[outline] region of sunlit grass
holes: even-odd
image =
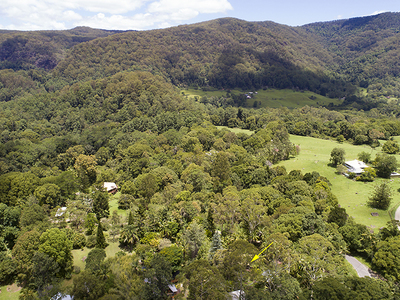
[[[287,171],[294,170],[301,170],[303,174],[308,172],[317,171],[323,176],[327,177],[332,184],[331,188],[333,193],[337,196],[340,205],[345,208],[348,214],[354,218],[356,222],[367,225],[376,232],[390,220],[389,211],[372,209],[366,205],[368,199],[376,184],[384,181],[388,181],[393,191],[393,199],[391,209],[400,203],[400,195],[398,191],[400,187],[400,178],[388,179],[376,179],[375,182],[368,183],[358,182],[337,174],[335,168],[328,166],[331,150],[336,147],[342,148],[346,151],[345,160],[352,160],[357,158],[357,154],[363,151],[370,153],[373,160],[376,154],[380,152],[380,148],[374,149],[366,145],[358,146],[346,143],[340,144],[336,141],[297,136],[291,135],[291,141],[301,147],[300,155],[289,160],[279,163],[286,167]],[[373,217],[370,212],[378,212],[379,216]],[[396,155],[399,162],[400,156]]]
[[[247,98],[247,107],[253,107],[255,101],[259,101],[261,103],[258,107],[268,107],[277,108],[281,107],[296,108],[302,107],[306,105],[311,106],[325,106],[331,103],[337,105],[343,102],[337,98],[333,99],[308,91],[297,91],[290,89],[284,89],[280,90],[276,89],[267,89],[265,90],[250,90],[246,91],[236,90],[231,90],[231,93],[236,95],[243,94],[250,92],[254,92],[249,100]],[[192,99],[198,98],[200,100],[202,96],[213,97],[226,97],[227,91],[225,90],[215,90],[205,91],[198,89],[186,89],[181,91],[182,94]]]

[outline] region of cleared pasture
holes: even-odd
[[[337,197],[340,205],[345,208],[348,214],[355,219],[356,222],[367,225],[376,232],[387,223],[391,219],[389,213],[391,208],[396,208],[400,203],[400,195],[398,191],[400,187],[400,178],[388,179],[377,179],[373,182],[367,183],[359,182],[346,178],[345,176],[336,174],[336,169],[328,166],[331,150],[336,147],[342,148],[346,151],[345,160],[352,160],[357,158],[357,154],[363,151],[370,153],[373,160],[376,154],[380,152],[380,148],[373,149],[367,145],[357,146],[346,143],[340,144],[336,141],[291,135],[291,141],[297,145],[300,145],[301,150],[299,155],[287,161],[280,162],[280,165],[285,166],[287,171],[294,170],[301,170],[303,174],[309,172],[316,171],[328,178],[332,185],[331,187],[332,191]],[[367,206],[366,203],[375,185],[385,180],[389,182],[393,192],[393,199],[391,207],[388,211],[373,209]],[[379,216],[372,216],[371,212],[378,212]],[[396,154],[398,162],[400,160],[400,156]]]
[[[275,89],[268,89],[264,90],[245,91],[237,90],[231,90],[231,93],[236,95],[249,93],[250,92],[255,92],[250,96],[253,98],[247,99],[247,107],[253,107],[255,101],[261,102],[257,107],[265,107],[280,108],[278,107],[297,108],[307,105],[316,107],[321,106],[325,106],[331,103],[336,105],[342,103],[343,100],[333,99],[308,91],[298,91],[290,89],[285,89],[281,90]],[[197,89],[186,89],[181,91],[182,94],[194,99],[197,95],[199,99],[204,96],[211,97],[226,97],[227,90],[213,90],[205,91]]]

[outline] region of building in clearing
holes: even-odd
[[[108,193],[112,193],[112,194],[116,193],[118,189],[117,185],[113,182],[104,182],[103,187],[106,189]]]
[[[357,175],[359,175],[364,172],[364,168],[369,167],[364,162],[357,160],[354,160],[350,161],[346,161],[344,164],[344,165],[348,170],[348,172],[354,173]]]

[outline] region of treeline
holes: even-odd
[[[85,147],[87,154],[93,155],[102,147],[109,147],[113,156],[117,147],[123,140],[132,141],[131,132],[150,132],[161,134],[173,129],[178,131],[182,128],[189,128],[207,121],[217,126],[237,127],[257,131],[264,129],[273,121],[281,122],[289,133],[299,135],[326,138],[336,138],[341,137],[356,145],[365,144],[377,146],[379,139],[387,139],[400,133],[400,126],[397,117],[400,111],[396,105],[383,103],[366,113],[353,110],[343,110],[338,112],[324,108],[305,107],[293,110],[264,108],[260,109],[247,109],[234,106],[243,103],[243,97],[229,93],[223,98],[201,98],[198,102],[187,99],[178,93],[173,86],[160,77],[144,72],[123,72],[103,79],[84,81],[69,85],[62,81],[53,83],[64,87],[57,91],[47,91],[46,80],[40,72],[2,70],[0,75],[3,85],[4,97],[10,97],[14,100],[1,103],[0,108],[0,173],[6,173],[12,171],[26,171],[35,166],[51,167],[57,164],[57,156],[72,146],[81,144]],[[251,140],[251,136],[243,138]],[[41,85],[40,80],[46,82]]]

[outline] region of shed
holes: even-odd
[[[108,191],[106,192],[111,193],[113,194],[117,192],[118,188],[118,186],[113,182],[104,182],[103,187]]]

